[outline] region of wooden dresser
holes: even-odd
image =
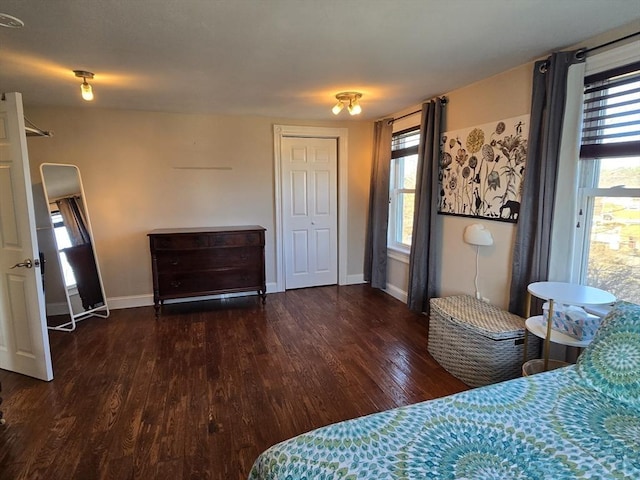
[[[164,300],[227,293],[249,291],[257,291],[264,303],[266,298],[265,259],[264,251],[265,241],[265,228],[258,226],[223,227],[172,229],[159,229],[149,233],[153,277],[154,303],[157,315]]]

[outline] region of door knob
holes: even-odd
[[[13,269],[18,267],[33,268],[34,266],[37,267],[40,265],[40,261],[37,259],[34,261],[28,258],[22,262],[18,263],[11,267],[9,268]]]

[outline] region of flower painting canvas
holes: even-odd
[[[441,139],[439,179],[439,213],[483,218],[514,223],[518,220],[527,152],[527,140],[529,125],[529,115],[524,115],[475,127],[444,133]]]

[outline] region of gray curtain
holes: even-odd
[[[435,223],[437,214],[438,184],[441,126],[443,100],[439,98],[423,104],[422,112],[416,183],[414,216],[412,240],[409,263],[408,305],[411,310],[419,312],[429,312],[429,299],[435,296],[436,278],[436,230]]]
[[[569,67],[585,60],[577,58],[577,51],[555,53],[546,60],[534,63],[533,87],[527,160],[522,196],[520,215],[518,221],[514,248],[509,308],[511,312],[522,316],[525,312],[526,290],[529,283],[548,280],[549,270],[549,257],[558,169],[558,164],[567,91],[567,82]]]
[[[387,253],[387,238],[389,207],[389,190],[392,132],[393,119],[385,119],[375,123],[374,130],[374,154],[371,175],[369,209],[366,237],[364,268],[364,280],[369,281],[372,287],[383,289],[386,287]]]
[[[84,217],[84,209],[79,201],[76,197],[69,197],[55,201],[59,210],[73,246],[90,243],[90,236],[86,225],[86,220]]]

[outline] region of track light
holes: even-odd
[[[357,98],[350,102],[350,103],[348,107],[349,114],[352,115],[357,115],[361,113],[362,109],[359,103]]]
[[[24,27],[24,22],[20,19],[11,15],[3,13],[0,13],[0,26],[10,28],[20,28]]]
[[[342,101],[338,101],[338,103],[336,103],[332,109],[332,113],[335,115],[337,115],[341,112],[344,107],[344,105]]]
[[[335,95],[338,102],[332,109],[333,115],[338,115],[342,110],[347,103],[347,109],[350,115],[357,115],[361,113],[362,109],[359,103],[359,100],[362,96],[362,94],[358,92],[342,92]]]
[[[94,73],[86,71],[78,70],[74,70],[75,77],[83,78],[83,81],[81,85],[81,92],[82,98],[86,101],[92,101],[94,97],[91,85],[87,82],[87,78],[92,79],[94,78]]]

